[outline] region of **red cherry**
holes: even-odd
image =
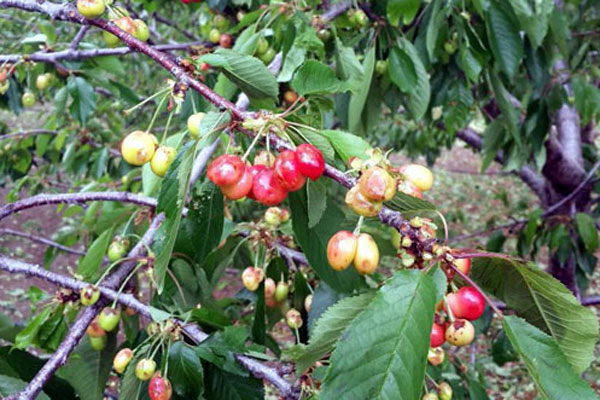
[[[254,182],[256,175],[267,168],[265,165],[252,165],[254,166],[247,167],[252,177]],[[256,196],[255,198],[252,187],[247,195],[247,197],[251,199],[256,200]]]
[[[478,290],[470,286],[468,287],[462,287],[458,292],[447,295],[447,300],[453,313],[456,318],[462,318],[473,321],[481,317],[485,309],[485,300]]]
[[[277,157],[273,166],[274,171],[282,186],[288,191],[296,191],[302,188],[306,181],[306,177],[300,171],[298,159],[295,152],[289,150],[285,150]]]
[[[252,188],[253,182],[253,177],[250,171],[250,167],[246,166],[242,175],[239,181],[231,185],[227,186],[221,186],[221,190],[224,195],[229,199],[233,200],[237,200],[242,198],[248,195]]]
[[[454,262],[455,267],[463,273],[463,274],[468,275],[470,271],[471,265],[471,259],[469,258],[464,258],[462,259],[455,259]]]
[[[285,198],[287,194],[286,189],[281,185],[279,180],[272,169],[265,168],[257,174],[255,178],[254,178],[252,191],[257,201],[269,206],[279,205]]]
[[[245,170],[245,165],[241,159],[237,156],[228,154],[224,154],[212,161],[207,170],[207,178],[218,186],[228,186],[238,182],[241,178]]]
[[[434,348],[437,347],[441,346],[445,341],[445,329],[444,325],[443,325],[435,323],[432,325],[432,329],[430,335],[430,347]]]
[[[162,378],[160,371],[156,372],[150,381],[148,387],[148,393],[151,400],[167,400],[171,399],[172,395],[172,386],[170,382],[167,378]]]
[[[320,150],[311,144],[302,144],[297,147],[296,152],[299,168],[301,173],[312,180],[316,180],[323,174],[325,167],[325,163],[324,158]]]

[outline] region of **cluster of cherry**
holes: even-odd
[[[229,154],[222,155],[212,161],[207,170],[207,176],[209,180],[219,186],[222,192],[228,199],[235,200],[247,197],[269,206],[279,205],[286,197],[288,192],[296,191],[302,188],[307,179],[316,180],[323,174],[325,167],[325,162],[321,151],[311,144],[303,144],[297,147],[295,151],[287,150],[282,151],[271,165],[269,156],[265,163],[255,161],[254,165],[247,165],[240,157]]]
[[[475,330],[471,322],[480,318],[485,310],[485,300],[481,293],[473,287],[469,286],[465,286],[455,292],[447,294],[445,298],[438,306],[430,336],[430,347],[435,348],[442,346],[446,341],[451,344],[457,346],[465,346],[470,344],[474,340]],[[467,275],[470,270],[470,259],[461,259],[453,261],[457,268]],[[441,313],[442,309],[449,319],[447,323]]]

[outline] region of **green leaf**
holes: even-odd
[[[53,311],[52,307],[46,307],[32,320],[28,323],[26,327],[16,336],[15,340],[14,347],[18,349],[23,349],[35,343],[39,332],[43,325],[49,318]]]
[[[309,220],[308,225],[309,229],[314,227],[321,219],[325,211],[327,205],[326,201],[327,189],[322,180],[316,181],[307,181],[308,211],[308,216]]]
[[[584,243],[587,251],[591,253],[595,252],[598,248],[598,232],[596,227],[594,218],[587,214],[583,213],[575,213],[575,226],[579,235]]]
[[[314,60],[308,60],[297,70],[292,81],[292,85],[300,96],[304,96],[310,94],[329,94],[333,93],[344,92],[350,89],[350,84],[337,78],[334,71],[329,66]]]
[[[111,242],[113,234],[113,229],[111,228],[106,230],[93,242],[84,256],[80,260],[78,264],[77,273],[83,277],[86,281],[92,278],[98,271],[102,263],[104,257]]]
[[[548,31],[550,16],[552,13],[554,6],[554,0],[546,0],[536,1],[533,8],[527,0],[510,0],[513,9],[519,21],[521,27],[527,34],[534,49],[539,47],[542,43]]]
[[[67,363],[60,371],[58,375],[68,381],[73,387],[81,400],[102,400],[104,397],[104,390],[111,371],[113,359],[116,347],[116,334],[107,334],[107,346],[101,351],[94,350],[91,346],[88,337],[84,338],[69,358]]]
[[[28,384],[28,383],[16,378],[4,375],[0,375],[0,394],[3,397],[7,397],[12,394],[15,394],[23,390]],[[36,400],[52,400],[42,391],[36,398]]]
[[[571,81],[575,98],[575,104],[581,115],[582,124],[586,124],[593,121],[596,116],[600,115],[600,89],[589,83],[581,76],[573,76]]]
[[[150,165],[150,163],[145,163],[142,168],[142,176],[143,194],[146,196],[150,196],[154,197],[156,195],[155,192],[159,187],[163,179],[152,172]],[[182,141],[186,136],[185,133],[180,133],[178,134],[172,135],[166,138],[165,145],[177,148],[179,147]],[[209,114],[207,112],[207,117]]]
[[[169,355],[169,362],[168,377],[172,384],[175,392],[180,396],[186,399],[196,399],[204,392],[204,373],[202,364],[198,356],[195,351],[182,341],[178,341],[172,345]]]
[[[361,314],[374,297],[377,292],[368,292],[357,296],[344,298],[328,308],[325,311],[314,324],[311,330],[311,334],[309,344],[303,348],[301,355],[296,360],[296,369],[300,374],[334,348],[335,343],[339,340],[343,332],[356,317]]]
[[[371,399],[375,398],[398,399],[416,399],[420,398],[425,372],[430,333],[437,295],[437,290],[431,277],[418,270],[404,270],[395,274],[381,289],[362,313],[358,315],[344,333],[331,357],[331,364],[322,387],[322,398],[334,398],[344,392],[344,399]]]
[[[243,377],[226,372],[213,365],[209,365],[206,370],[206,393],[205,397],[208,399],[246,400],[264,400],[264,386],[261,380],[251,377]]]
[[[335,67],[337,76],[342,80],[346,80],[352,82],[352,88],[361,84],[361,78],[364,74],[364,70],[352,47],[344,46],[336,35],[335,42]]]
[[[431,95],[431,91],[428,74],[419,55],[417,50],[410,41],[404,38],[398,39],[398,46],[411,60],[417,77],[417,81],[415,86],[408,95],[407,100],[407,106],[414,119],[418,119],[422,118],[428,108]]]
[[[442,0],[434,0],[433,8],[429,22],[427,26],[426,37],[426,46],[428,55],[430,59],[433,59],[440,29],[443,25],[444,21],[444,13],[441,7],[442,5]]]
[[[162,292],[168,265],[175,243],[182,216],[182,212],[185,202],[189,180],[194,158],[195,143],[190,142],[182,148],[168,170],[162,184],[158,200],[157,213],[164,212],[166,217],[165,221],[161,226],[155,242],[156,254],[154,270],[159,294]]]
[[[509,95],[498,74],[494,71],[489,71],[489,77],[490,85],[492,88],[503,117],[502,121],[510,133],[517,144],[521,144],[521,137],[517,123],[518,119],[518,116],[515,109],[509,99]]]
[[[414,197],[401,192],[397,192],[393,199],[385,204],[393,210],[402,212],[404,213],[409,212],[413,212],[435,211],[437,210],[436,206],[429,202],[425,200]]]
[[[567,288],[549,274],[532,265],[528,265],[516,260],[510,260],[503,258],[475,258],[470,276],[485,290],[505,302],[508,307],[516,311],[518,315],[545,332],[557,341],[559,347],[575,371],[580,373],[589,365],[593,358],[593,350],[598,337],[598,321],[593,311],[582,306]]]
[[[402,17],[402,21],[404,25],[410,24],[416,15],[418,11],[421,4],[421,0],[387,0],[387,14],[389,22],[393,25],[398,26],[400,18]]]
[[[411,58],[405,51],[398,47],[392,47],[389,58],[389,65],[388,72],[393,83],[404,93],[411,93],[416,87],[418,79],[416,70]]]
[[[519,34],[519,29],[509,9],[501,4],[497,1],[492,1],[485,20],[491,49],[495,59],[502,70],[508,78],[512,80],[521,62],[523,54],[523,44]]]
[[[522,319],[514,316],[505,316],[503,320],[503,327],[509,339],[522,358],[529,372],[539,391],[539,395],[544,399],[560,400],[567,399],[596,399],[597,397],[587,383],[578,376],[579,374],[573,371],[556,341],[546,334]]]
[[[70,76],[67,81],[67,89],[72,98],[72,101],[69,107],[69,109],[71,116],[79,121],[79,123],[85,126],[87,119],[94,113],[96,106],[96,96],[93,88],[84,78],[77,76]]]
[[[362,121],[363,110],[365,106],[370,88],[374,70],[375,60],[375,49],[374,45],[371,49],[366,51],[365,58],[362,67],[364,71],[361,77],[359,86],[351,95],[348,110],[348,127],[350,131],[359,134],[365,134],[365,128]]]
[[[336,152],[345,163],[352,157],[357,157],[363,159],[367,159],[370,157],[365,153],[372,148],[364,139],[351,133],[338,130],[324,130],[320,133],[329,139]]]
[[[333,162],[335,155],[335,151],[331,144],[329,140],[320,133],[310,129],[298,128],[302,134],[302,139],[300,139],[300,136],[294,136],[294,132],[288,132],[292,138],[295,144],[298,145],[307,142],[312,144],[316,147],[322,152],[326,162],[330,163]]]
[[[175,247],[178,251],[192,256],[195,261],[202,262],[208,254],[213,249],[219,244],[224,224],[224,209],[223,196],[218,187],[210,182],[206,182],[201,187],[192,197],[188,206],[189,211],[187,216],[181,223]]]
[[[224,75],[239,87],[245,93],[250,97],[257,98],[277,98],[278,94],[278,87],[274,76],[261,61],[251,56],[239,53],[233,50],[220,49],[212,53],[201,57],[200,61],[209,63],[212,67],[218,67],[222,68]]]
[[[306,49],[296,44],[294,44],[287,53],[280,72],[277,78],[277,82],[289,82],[292,78],[296,70],[305,60],[306,53]]]
[[[326,210],[318,224],[312,228],[308,228],[308,207],[307,196],[305,191],[294,192],[289,194],[289,198],[292,216],[292,226],[297,239],[301,246],[307,258],[310,265],[315,271],[319,277],[335,290],[343,292],[350,292],[360,286],[363,280],[357,272],[351,267],[341,272],[334,271],[328,264],[326,253],[327,244],[329,240],[339,229],[340,225],[344,221],[344,216],[340,209],[328,200]]]

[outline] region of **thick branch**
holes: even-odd
[[[114,201],[137,204],[154,208],[157,206],[157,200],[152,198],[126,192],[86,192],[82,193],[50,194],[42,194],[10,203],[0,207],[0,220],[1,220],[14,213],[27,209],[43,205],[62,204],[80,204],[93,201]]]
[[[0,229],[0,236],[5,235],[9,235],[21,237],[39,243],[56,248],[67,253],[82,256],[86,254],[85,251],[74,249],[51,240],[46,238],[7,228],[8,229]]]
[[[328,10],[323,13],[322,16],[323,21],[326,22],[330,21],[336,18],[347,11],[351,6],[351,2],[341,2],[331,5]]]

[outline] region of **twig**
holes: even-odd
[[[36,135],[41,135],[46,134],[53,135],[57,135],[57,131],[53,130],[43,129],[31,129],[33,130],[21,131],[20,131],[4,135],[0,135],[0,141],[13,138],[20,137]]]
[[[74,50],[76,50],[80,43],[83,39],[91,27],[86,25],[82,26],[72,41],[69,46],[69,49]]]
[[[322,14],[322,18],[324,22],[328,22],[336,18],[347,11],[351,6],[351,2],[347,1],[343,1],[345,2],[340,2],[332,5],[329,9]]]
[[[592,179],[597,171],[600,167],[600,162],[597,162],[592,168],[587,175],[574,190],[565,197],[558,202],[554,204],[550,207],[544,212],[543,216],[548,216],[574,198],[581,190],[585,188]]]
[[[16,236],[28,239],[32,241],[44,244],[58,249],[67,253],[82,256],[86,254],[85,251],[77,250],[53,241],[49,239],[42,237],[11,229],[5,228],[7,229],[0,229],[0,236],[5,235],[9,235]]]

